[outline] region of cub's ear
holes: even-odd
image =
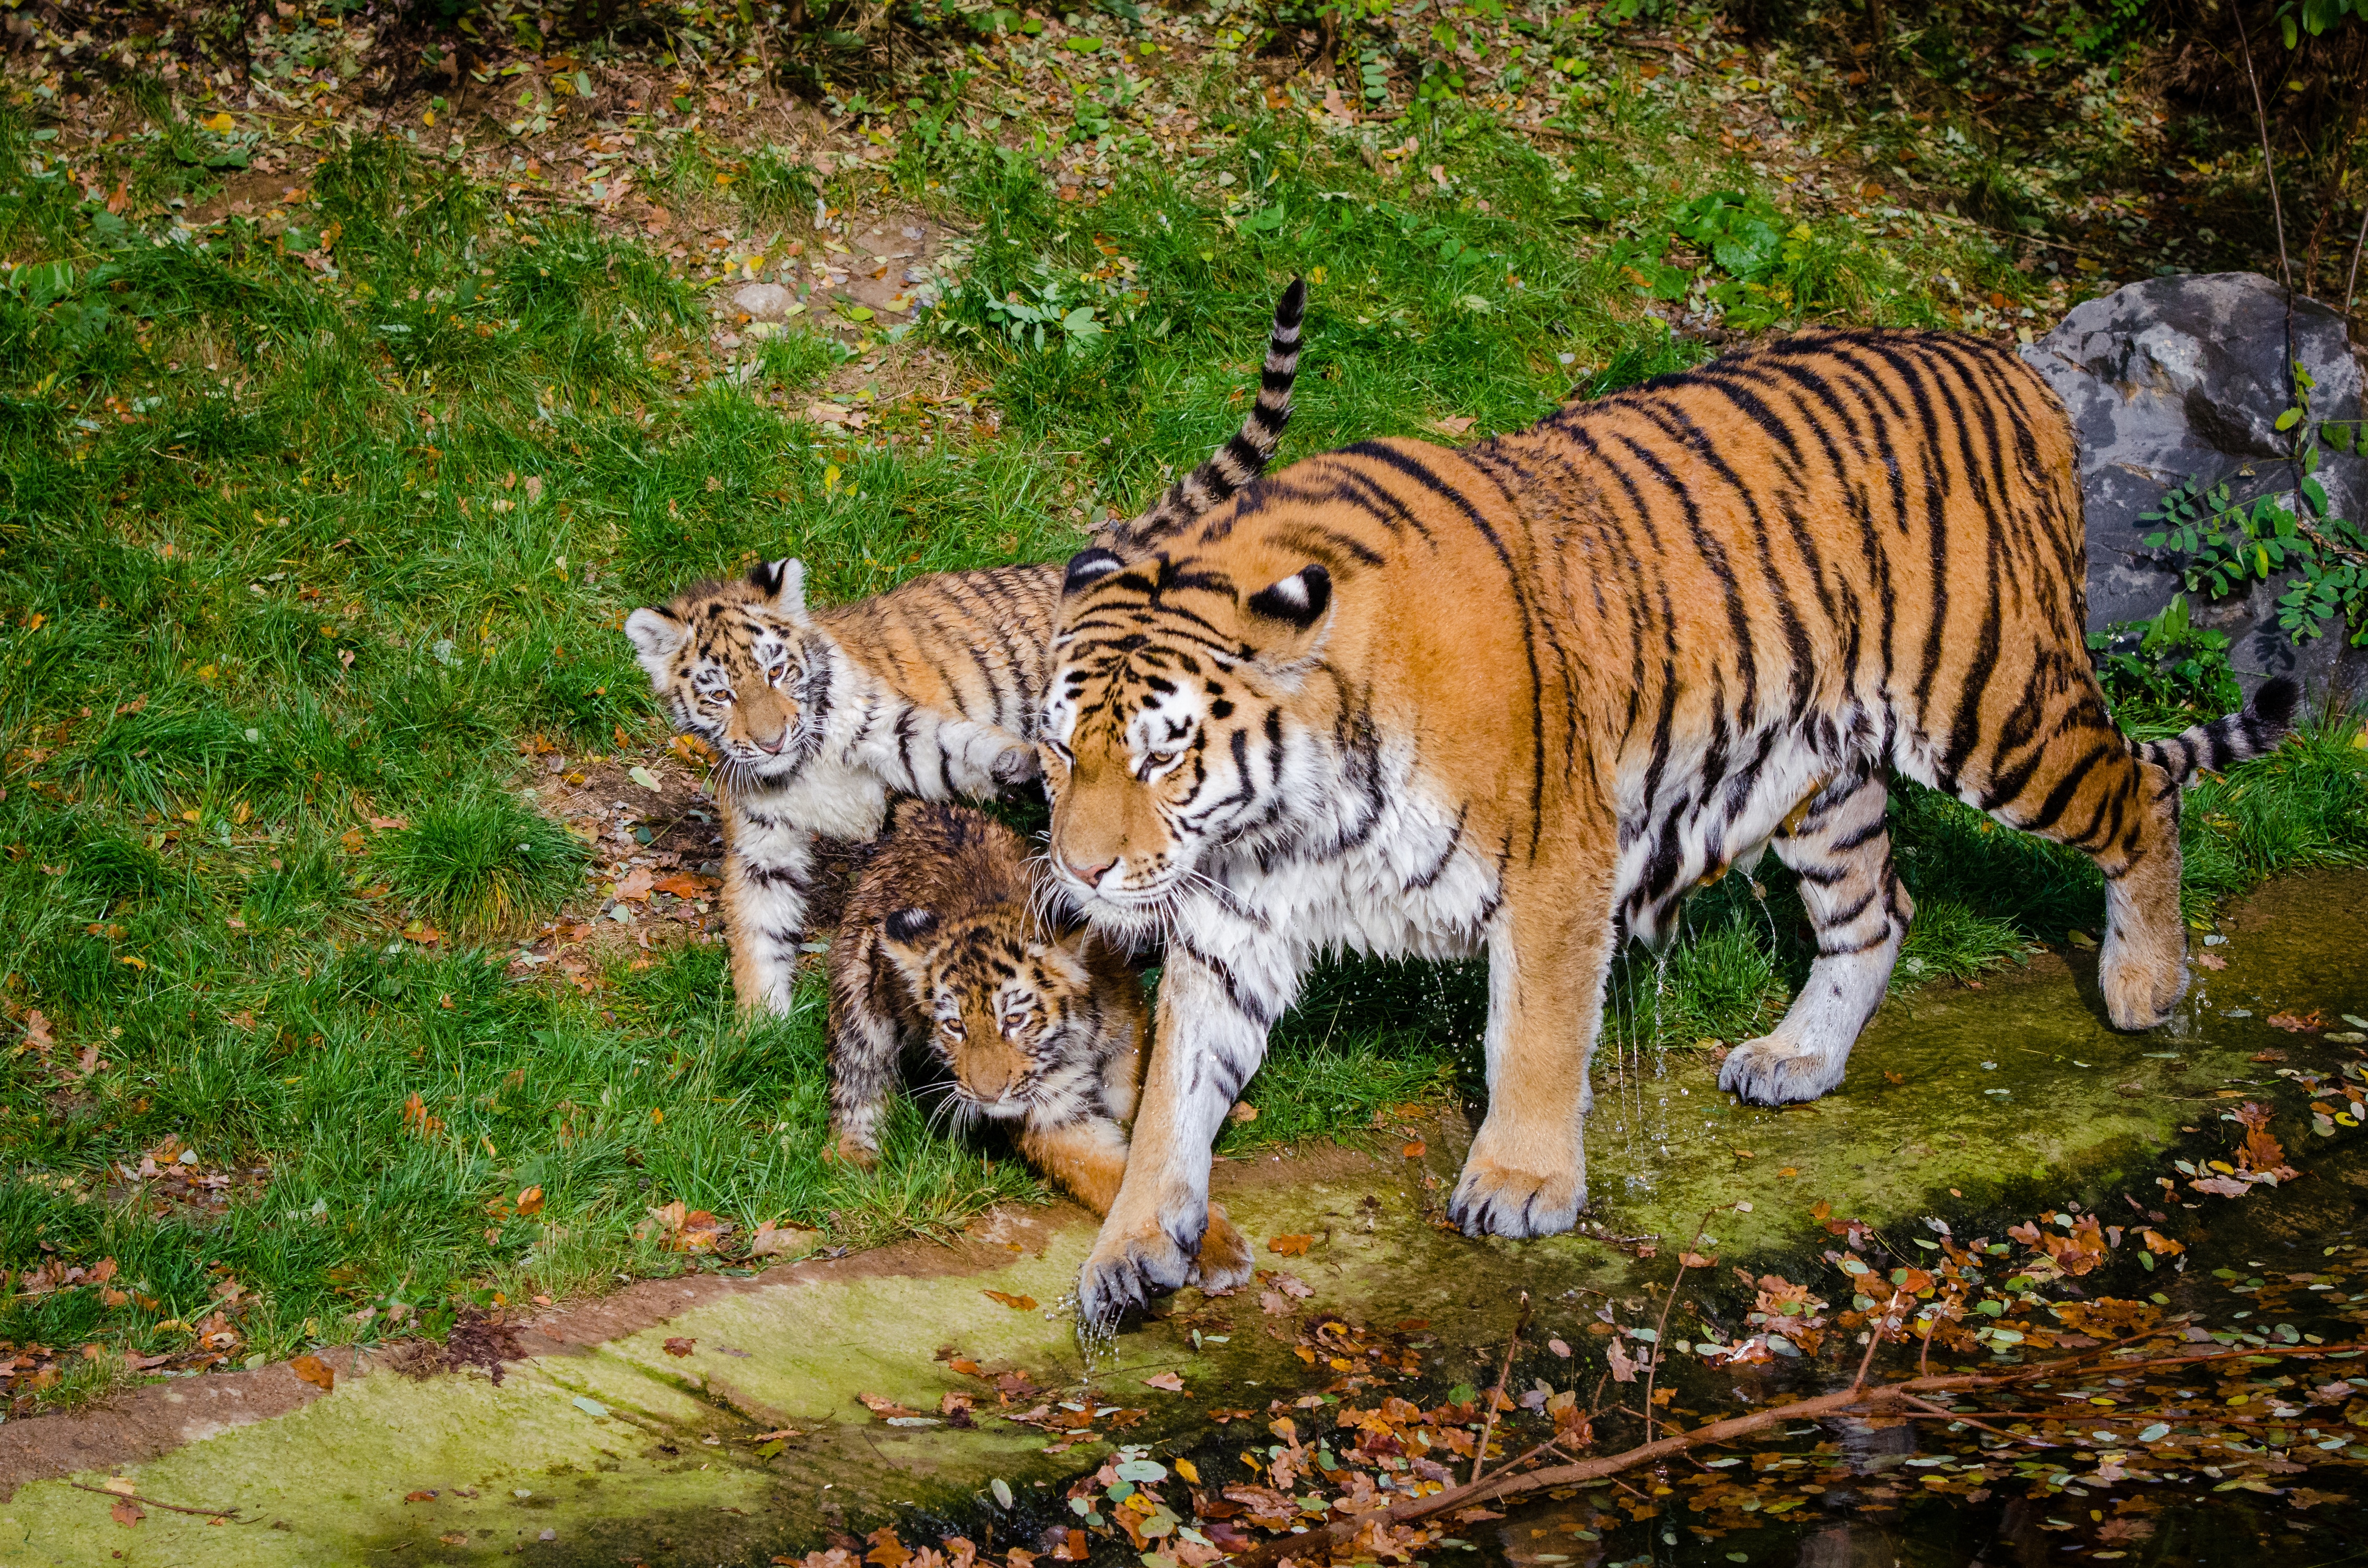
[[[794,558],[784,558],[775,561],[760,562],[750,569],[746,580],[768,597],[770,609],[800,619],[805,616],[804,569],[801,561]]]
[[[923,907],[911,907],[892,912],[883,922],[883,933],[892,943],[908,945],[926,938],[937,926],[938,917],[935,912]]]
[[[1068,563],[1062,589],[1064,597],[1123,568],[1124,562],[1113,551],[1094,546],[1079,552]]]
[[[625,620],[623,631],[636,648],[638,659],[654,678],[664,679],[667,660],[682,644],[688,628],[668,611],[654,608],[640,608],[632,612]]]
[[[1328,571],[1321,563],[1312,563],[1251,596],[1246,607],[1256,616],[1283,622],[1303,632],[1322,619],[1330,604],[1332,587]]]

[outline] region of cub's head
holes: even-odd
[[[758,564],[744,579],[696,585],[662,608],[639,608],[627,618],[624,630],[637,650],[638,659],[682,730],[699,736],[720,752],[727,770],[745,778],[777,778],[795,771],[821,744],[830,681],[830,645],[805,614],[803,563],[790,559]]]
[[[1064,892],[1105,928],[1150,932],[1162,908],[1189,881],[1205,848],[1276,827],[1304,811],[1306,738],[1287,710],[1325,646],[1333,613],[1333,579],[1326,566],[1259,548],[1218,560],[1159,555],[1130,563],[1109,550],[1088,550],[1070,562],[1053,641],[1053,663],[1039,733],[1046,785],[1053,797],[1051,863]]]
[[[1025,907],[1005,903],[946,921],[926,907],[894,912],[883,923],[882,947],[931,1019],[930,1048],[953,1074],[960,1104],[973,1113],[998,1119],[1021,1118],[1067,1085],[1075,1068],[1097,1065],[1091,974],[1086,962],[1093,937],[1082,928],[1065,937],[1047,937],[1035,927]]]

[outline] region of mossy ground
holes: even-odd
[[[1387,122],[1334,124],[1318,84],[1247,57],[1190,17],[1003,38],[898,97],[837,99],[836,141],[785,110],[730,134],[739,63],[687,58],[672,112],[624,97],[660,68],[620,47],[599,57],[607,97],[564,104],[535,75],[543,123],[433,122],[333,101],[324,123],[140,80],[76,105],[31,65],[0,121],[0,349],[11,369],[0,397],[0,919],[13,937],[0,993],[17,1035],[0,1090],[1,1337],[20,1347],[19,1401],[65,1402],[106,1384],[74,1347],[202,1362],[406,1332],[464,1300],[568,1294],[690,1264],[637,1230],[664,1203],[817,1227],[822,1246],[945,1232],[993,1201],[1042,1190],[1005,1149],[938,1138],[907,1114],[875,1176],[825,1164],[819,994],[775,1023],[735,1021],[713,941],[683,921],[667,940],[598,948],[578,985],[513,971],[518,942],[606,905],[583,845],[524,794],[546,749],[596,770],[666,767],[663,727],[615,626],[627,608],[761,556],[803,553],[820,597],[851,599],[922,571],[1061,556],[1100,508],[1133,506],[1231,429],[1273,297],[1294,273],[1313,281],[1307,356],[1285,458],[1369,436],[1502,429],[1709,353],[1670,325],[1847,321],[2013,332],[2090,289],[1972,224],[1865,195],[1867,148],[1957,157],[1930,108],[1896,113],[1801,50],[1747,59],[1706,15],[1677,35],[1702,69],[1670,75],[1608,23],[1546,11],[1528,76],[1509,78],[1504,17],[1472,30],[1499,79],[1486,95],[1397,63],[1382,70]],[[1316,978],[1227,1147],[1366,1127],[1402,1102],[1475,1093],[1479,985],[1471,969],[1347,964]],[[2086,865],[1903,788],[1901,863],[1922,910],[1901,983],[1970,975],[2101,917]],[[1797,905],[1776,874],[1705,893],[1666,960],[1632,957],[1616,976],[1609,1039],[1633,1052],[1747,1036],[1772,1020],[1806,962]],[[2288,752],[2201,790],[2187,812],[2194,912],[2273,869],[2355,858],[2368,848],[2368,790],[2354,722],[2323,715]],[[905,214],[954,236],[936,310],[905,327],[817,286],[793,324],[765,341],[715,314],[719,290],[794,254],[822,259],[873,213]],[[1738,273],[1659,240],[1674,208],[1730,189],[1783,220],[1785,247]],[[331,59],[356,21],[299,10],[263,61]],[[825,396],[868,412],[863,426],[814,413]],[[601,194],[626,169],[641,206]]]

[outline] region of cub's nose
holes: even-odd
[[[756,744],[759,749],[768,755],[778,755],[784,747],[789,730],[785,727],[769,740],[760,737],[755,737]]]
[[[1064,866],[1069,874],[1088,888],[1098,888],[1099,881],[1114,865],[1115,861],[1105,861],[1098,865],[1085,866],[1074,861],[1064,860]]]

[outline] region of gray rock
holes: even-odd
[[[738,289],[732,297],[734,306],[757,322],[779,322],[786,319],[797,297],[788,289],[777,283],[749,283]]]
[[[2080,437],[2089,560],[2088,597],[2090,628],[2147,619],[2182,587],[2173,565],[2142,544],[2157,525],[2140,522],[2171,487],[2193,476],[2209,484],[2226,478],[2240,504],[2294,483],[2274,419],[2288,404],[2285,293],[2276,283],[2256,273],[2155,278],[2076,307],[2052,332],[2021,352],[2064,401]],[[2286,585],[2281,579],[2215,605],[2191,595],[2196,620],[2229,633],[2231,662],[2249,687],[2272,674],[2297,673],[2313,690],[2368,691],[2368,651],[2346,648],[2340,622],[2298,647],[2278,626],[2275,601]],[[2311,408],[2317,419],[2356,420],[2362,416],[2362,373],[2339,314],[2322,303],[2297,296],[2292,312],[2294,352],[2317,382]],[[2319,472],[2335,515],[2356,520],[2368,514],[2368,460],[2328,452]]]

